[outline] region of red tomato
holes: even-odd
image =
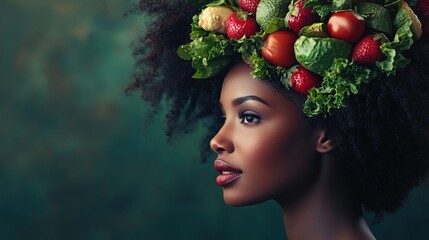
[[[327,27],[329,35],[334,38],[346,41],[350,43],[354,43],[361,39],[365,31],[365,22],[364,18],[352,11],[338,11],[331,16],[328,22]]]
[[[294,51],[294,44],[298,37],[294,33],[285,30],[281,30],[276,32],[269,34],[261,51],[263,57],[269,62],[277,66],[289,67],[295,64],[296,62]]]

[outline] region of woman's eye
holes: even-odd
[[[245,112],[241,114],[240,115],[241,123],[248,124],[255,124],[261,121],[261,117],[254,113]]]

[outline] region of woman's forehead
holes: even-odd
[[[286,106],[292,106],[295,108],[297,107],[295,102],[291,100],[290,96],[285,96],[285,94],[281,94],[271,86],[269,82],[257,79],[254,79],[251,73],[253,69],[248,65],[244,63],[238,63],[231,69],[225,78],[223,82],[221,94],[220,101],[223,105],[231,103],[234,99],[242,97],[251,96],[255,96],[261,98],[271,106],[276,107],[284,108]]]
[[[221,98],[230,98],[241,97],[247,95],[255,95],[261,97],[268,97],[275,93],[268,83],[260,80],[254,79],[251,74],[252,68],[248,65],[244,63],[238,63],[232,68],[225,78],[223,82],[222,90],[221,94]]]

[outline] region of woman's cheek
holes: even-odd
[[[255,136],[249,136],[244,138],[239,144],[236,149],[240,155],[240,159],[241,157],[244,165],[252,164],[258,164],[266,162],[266,161],[269,156],[269,152],[272,150],[268,148],[270,144],[268,142],[269,140],[265,141],[261,136],[262,135],[257,135]]]

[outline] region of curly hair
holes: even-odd
[[[364,207],[380,216],[385,212],[393,212],[402,206],[409,192],[427,177],[429,166],[429,69],[426,65],[429,61],[428,47],[419,42],[407,53],[412,62],[406,68],[399,71],[395,76],[379,77],[363,88],[360,94],[351,96],[348,100],[348,107],[334,110],[328,118],[302,116],[308,124],[326,129],[328,135],[335,143],[339,152],[346,162],[346,169],[356,189],[356,194]],[[219,128],[220,121],[215,121],[212,116],[219,113],[218,101],[222,82],[226,72],[205,80],[192,80],[193,69],[189,63],[180,59],[176,54],[178,46],[189,41],[191,17],[199,11],[180,1],[141,0],[134,10],[140,13],[148,14],[156,19],[149,29],[139,40],[134,50],[137,71],[134,75],[134,82],[129,85],[127,91],[139,90],[143,99],[155,109],[161,104],[162,99],[169,101],[169,111],[166,117],[166,133],[169,137],[191,131],[197,121],[212,119],[208,124],[209,133],[203,149],[203,157],[207,157],[208,140]],[[296,104],[303,104],[305,97],[295,94]],[[276,90],[279,86],[273,86]]]

